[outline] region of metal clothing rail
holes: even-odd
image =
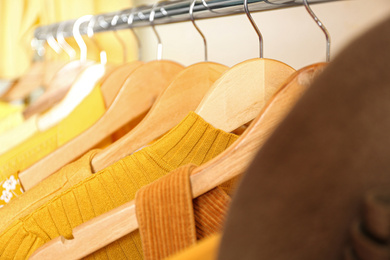
[[[94,33],[102,32],[106,31],[126,29],[132,27],[136,27],[151,26],[150,16],[154,11],[154,17],[153,24],[158,25],[190,21],[189,8],[192,1],[186,0],[186,1],[181,0],[177,1],[168,1],[160,2],[156,5],[142,6],[111,13],[100,14],[95,16],[97,22],[93,26]],[[200,0],[195,5],[193,10],[194,16],[196,20],[244,13],[243,0]],[[303,5],[303,0],[248,0],[249,9],[253,12],[272,10]],[[61,24],[61,29],[64,37],[69,37],[73,36],[72,30],[75,20],[70,20],[62,22],[39,27],[34,31],[35,38],[39,40],[46,40],[52,36],[56,38],[57,30]],[[80,25],[80,34],[87,34],[88,22],[86,22]],[[342,1],[340,0],[309,0],[310,4],[329,2]],[[110,21],[119,14],[119,18],[114,26]],[[132,15],[132,22],[130,26],[128,23],[128,19]]]

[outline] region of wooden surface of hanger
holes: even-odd
[[[190,66],[183,70],[172,82],[159,98],[145,117],[135,128],[120,139],[95,155],[91,163],[92,167],[95,172],[99,171],[118,161],[132,153],[143,146],[157,139],[178,124],[188,113],[196,108],[213,83],[229,68],[220,64],[208,62],[202,62]]]
[[[67,164],[73,161],[94,147],[107,137],[125,125],[134,121],[139,122],[139,118],[144,116],[151,107],[159,94],[167,87],[172,80],[183,68],[183,66],[171,61],[161,60],[163,61],[152,61],[142,65],[141,62],[132,63],[124,67],[120,68],[118,73],[129,73],[128,78],[124,78],[118,94],[112,102],[112,97],[104,101],[107,103],[112,103],[104,115],[91,127],[81,134],[41,160],[29,168],[19,174],[20,183],[25,190],[29,190],[41,181],[57,171]],[[113,76],[106,80],[106,84],[116,84],[120,83],[119,74],[113,74]],[[113,89],[118,89],[118,87],[113,86]]]
[[[207,163],[196,168],[190,177],[192,189],[192,195],[194,199],[227,181],[245,172],[257,152],[264,144],[275,129],[285,117],[302,95],[308,88],[315,77],[323,70],[326,65],[324,62],[306,67],[294,73],[283,85],[262,110],[260,114],[251,124],[241,137],[226,150],[218,156]],[[78,259],[88,255],[104,247],[139,228],[136,216],[136,206],[134,200],[121,206],[80,225],[73,229],[73,240],[68,240],[63,237],[59,237],[47,243],[33,253],[30,259]]]
[[[49,63],[45,63],[44,73],[43,75],[42,84],[45,89],[48,89],[50,86],[51,81],[53,80],[55,76],[65,65],[69,63],[69,61],[63,60],[54,60]]]
[[[31,66],[26,73],[21,76],[18,80],[18,82],[10,88],[1,96],[1,100],[7,101],[8,102],[18,100],[23,100],[34,90],[42,86],[42,81],[46,64],[51,62],[49,61],[36,61],[31,64]]]
[[[23,111],[23,114],[26,119],[30,118],[32,115],[39,114],[49,109],[54,105],[64,98],[72,85],[83,70],[90,66],[95,62],[89,61],[82,62],[78,60],[69,62],[60,68],[51,79],[51,80],[47,85],[45,93]]]
[[[265,104],[269,99],[295,70],[291,67],[279,61],[268,59],[262,59],[256,58],[239,63],[230,69],[217,81],[214,84],[195,111],[199,115],[206,121],[215,127],[226,132],[230,132],[251,121],[258,115]]]
[[[34,114],[25,119],[27,120],[21,124],[11,131],[7,131],[7,132],[0,135],[0,141],[5,144],[7,144],[7,149],[1,151],[5,152],[10,149],[22,143],[29,138],[40,131],[38,127],[37,123],[39,119],[39,114]],[[70,65],[73,71],[77,71],[76,77],[80,72],[80,66],[87,66],[94,63],[91,61],[85,63],[80,63],[80,61],[72,61]],[[67,70],[67,64],[63,68]],[[65,77],[66,79],[66,75],[62,75]],[[52,101],[48,101],[49,103]],[[3,140],[7,139],[7,141]],[[71,76],[71,74],[68,75]],[[81,65],[80,64],[85,64]]]
[[[193,24],[203,39],[205,53],[204,62],[194,64],[184,69],[172,82],[169,86],[159,98],[145,117],[135,128],[120,139],[102,151],[96,154],[91,163],[92,169],[96,172],[101,170],[118,161],[160,137],[177,125],[189,112],[194,110],[198,105],[211,86],[228,68],[223,65],[211,62],[207,62],[207,44],[206,39],[201,31],[196,25],[193,15],[194,6],[196,1],[194,0],[190,6],[189,13]],[[158,34],[153,25],[154,15],[154,9],[158,4],[157,2],[152,9],[150,20],[153,29],[157,37],[159,50],[157,57],[161,59],[162,49],[162,45]]]

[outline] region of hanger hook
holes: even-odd
[[[225,15],[230,13],[218,12],[214,10],[210,7],[208,5],[206,2],[206,0],[202,0],[202,2],[203,6],[207,8],[210,12],[218,14],[223,14]]]
[[[141,55],[141,44],[140,40],[133,27],[134,15],[135,11],[139,8],[132,8],[130,13],[129,16],[128,20],[128,24],[130,27],[130,29],[134,35],[137,43],[138,49],[138,60],[141,60],[142,56]]]
[[[76,51],[67,43],[64,37],[63,31],[66,24],[66,22],[61,22],[63,23],[60,23],[57,29],[56,36],[59,46],[67,53],[70,58],[70,60],[72,60],[74,59],[76,55]]]
[[[198,26],[196,25],[193,13],[194,7],[196,3],[196,0],[193,0],[190,6],[189,12],[191,20],[195,28],[199,33],[201,36],[203,40],[204,46],[204,58],[207,63],[208,60],[208,54],[207,43],[206,38]]]
[[[111,21],[111,27],[112,25],[114,35],[122,47],[123,53],[123,62],[126,63],[127,61],[127,47],[125,43],[118,33],[114,26],[116,26],[118,21],[121,17],[121,16],[120,12],[117,12]]]
[[[162,58],[162,51],[163,47],[160,36],[155,28],[154,22],[155,16],[155,9],[159,4],[159,2],[157,2],[153,4],[152,9],[149,16],[149,21],[157,39],[157,60],[161,60]]]
[[[256,32],[258,36],[259,40],[259,54],[260,58],[262,58],[264,57],[263,52],[263,38],[261,33],[255,22],[250,13],[248,6],[248,0],[244,0],[244,6],[245,12],[249,20]]]
[[[304,5],[306,9],[313,19],[324,33],[325,34],[326,42],[326,61],[329,62],[330,62],[330,51],[331,39],[330,35],[328,31],[324,25],[319,19],[310,7],[308,1],[309,0],[303,0],[304,4]]]
[[[100,62],[103,66],[104,65],[107,63],[107,56],[106,51],[102,50],[101,46],[100,45],[93,36],[94,36],[94,29],[93,29],[97,19],[99,18],[93,15],[89,21],[87,28],[87,34],[90,39],[91,39],[98,49],[100,56]]]
[[[44,41],[37,40],[39,39],[34,35],[33,39],[31,41],[31,48],[36,52],[39,57],[44,57],[45,53],[46,49],[45,51]]]
[[[86,61],[87,59],[87,47],[82,37],[80,32],[80,28],[81,24],[92,19],[92,15],[86,15],[81,17],[76,20],[73,26],[73,30],[72,30],[74,38],[80,49],[80,60],[82,61]]]
[[[60,46],[56,40],[55,39],[53,35],[54,27],[54,25],[53,25],[48,28],[48,30],[49,32],[47,40],[48,45],[58,54],[60,54],[62,50]]]

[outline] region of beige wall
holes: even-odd
[[[303,7],[297,7],[281,10],[254,13],[253,16],[264,37],[264,52],[266,58],[273,58],[284,62],[297,69],[312,63],[325,60],[325,38],[320,30]],[[351,40],[365,30],[390,14],[390,0],[350,0],[346,1],[312,5],[312,8],[328,29],[332,38],[332,57]],[[258,42],[256,36],[245,15],[239,15],[223,18],[215,18],[196,22],[207,38],[209,47],[209,60],[231,66],[246,59],[258,57]],[[203,60],[203,47],[201,39],[190,22],[176,24],[156,26],[163,42],[163,58],[177,61],[185,65],[189,65]],[[142,60],[153,60],[156,56],[156,41],[150,27],[137,29],[142,41]],[[148,3],[153,3],[155,0],[140,0],[135,4]]]

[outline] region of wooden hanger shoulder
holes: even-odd
[[[111,106],[112,103],[116,98],[119,91],[123,86],[124,82],[130,75],[134,70],[144,63],[141,61],[135,61],[128,63],[124,64],[117,67],[104,79],[102,79],[101,87],[100,88],[107,108]]]
[[[193,198],[197,197],[201,195],[244,172],[248,167],[259,148],[263,145],[270,135],[310,85],[315,75],[322,71],[326,64],[322,63],[306,67],[292,75],[267,104],[263,109],[261,113],[242,136],[231,146],[221,154],[207,163],[195,169],[190,178]],[[78,259],[88,255],[132,232],[139,228],[136,216],[136,206],[134,201],[130,201],[117,208],[90,220],[73,229],[73,240],[68,240],[63,237],[59,237],[47,243],[40,248],[32,255],[30,259],[51,259],[59,257],[58,259]]]
[[[265,103],[276,91],[282,84],[295,70],[291,67],[279,61],[268,59],[252,59],[236,65],[230,69],[215,83],[199,105],[195,112],[212,125],[227,132],[230,132],[254,119],[258,115]]]
[[[140,117],[144,116],[150,108],[160,93],[168,86],[171,81],[184,67],[172,61],[153,61],[142,65],[143,64],[139,62],[126,67],[128,74],[116,74],[117,79],[107,79],[104,84],[116,84],[121,83],[121,87],[115,99],[104,115],[91,127],[72,140],[62,146],[29,168],[19,174],[20,183],[25,190],[29,190],[41,181],[57,171],[67,164],[75,160],[94,147],[107,137],[125,125],[134,121],[138,122]],[[123,82],[117,77],[122,76]]]
[[[26,97],[34,90],[42,85],[42,80],[44,73],[44,71],[46,64],[50,64],[50,61],[39,61],[33,63],[27,72],[23,75],[21,77],[15,85],[2,95],[2,100],[9,101],[24,99]]]
[[[77,78],[69,90],[64,98],[57,104],[38,118],[38,127],[40,131],[44,131],[56,125],[72,112],[84,99],[94,88],[98,82],[103,76],[105,72],[105,67],[101,64],[93,64],[85,69]]]
[[[51,77],[50,82],[48,76],[46,76],[47,83],[43,83],[46,87],[47,89],[43,95],[39,97],[36,101],[27,107],[23,112],[24,117],[27,119],[34,115],[43,113],[52,107],[59,102],[65,97],[69,90],[73,82],[83,69],[94,63],[90,61],[87,62],[73,61],[64,66],[60,69],[58,69],[56,74]],[[48,73],[50,74],[55,69],[51,68]],[[45,69],[48,70],[48,68]]]
[[[49,63],[47,61],[45,64],[44,72],[42,80],[42,84],[45,88],[49,88],[50,87],[50,83],[57,73],[65,66],[70,62],[68,61],[60,60],[56,60]]]
[[[116,142],[97,154],[92,161],[92,166],[95,171],[99,171],[132,153],[143,146],[155,140],[167,132],[175,126],[191,111],[195,109],[211,86],[228,68],[220,64],[208,62],[191,65],[178,75],[155,103],[152,108],[143,120],[131,131]]]
[[[192,175],[202,175],[207,174],[209,180],[219,179],[217,186],[221,184],[225,181],[245,172],[252,161],[257,152],[265,143],[276,128],[289,112],[303,94],[310,86],[317,75],[323,71],[327,64],[325,63],[319,63],[302,68],[294,73],[285,81],[274,95],[268,101],[259,114],[242,136],[226,150],[215,158],[195,169]],[[204,193],[216,186],[211,187],[207,180],[202,178],[195,178],[193,184],[194,193]]]

